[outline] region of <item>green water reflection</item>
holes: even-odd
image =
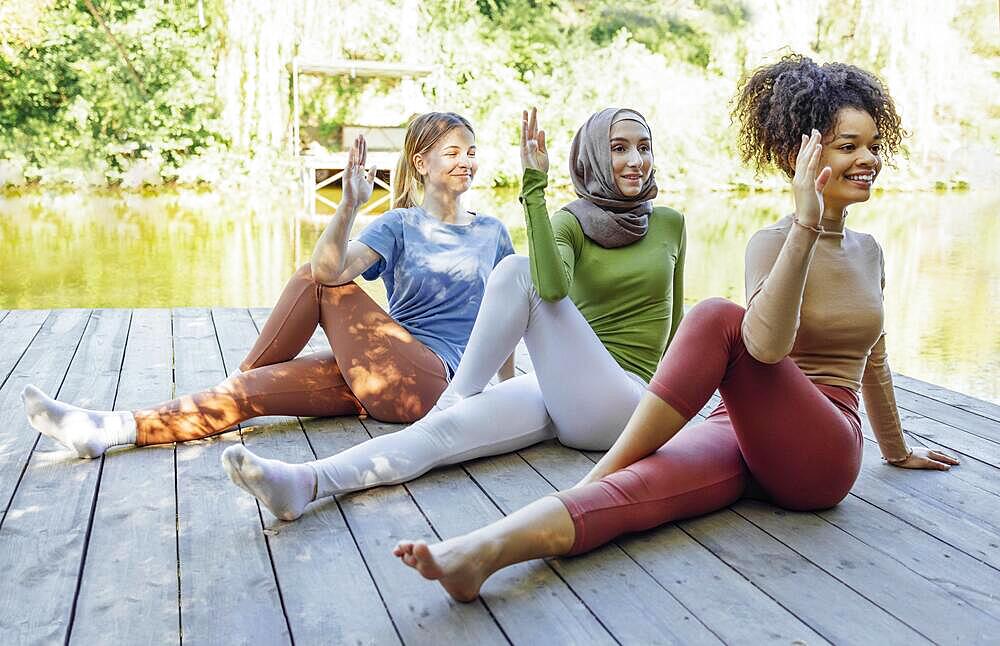
[[[324,223],[296,219],[297,203],[237,202],[215,193],[160,194],[155,196],[34,193],[0,200],[0,308],[228,306],[267,306],[275,300],[287,276],[307,258]],[[882,243],[887,259],[887,339],[894,369],[944,386],[1000,402],[1000,332],[996,322],[1000,297],[1000,195],[982,192],[941,194],[884,194],[851,212],[848,226],[872,233]],[[687,214],[689,243],[686,276],[686,301],[691,304],[707,296],[722,295],[743,303],[743,248],[751,233],[788,211],[789,197],[778,193],[745,196],[676,194],[659,199]],[[472,206],[506,220],[520,252],[524,252],[525,238],[516,194],[509,191],[481,191],[472,198]],[[380,283],[367,288],[384,303]],[[554,206],[569,198],[565,193],[551,198]]]

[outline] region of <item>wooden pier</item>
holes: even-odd
[[[384,487],[315,504],[295,523],[280,522],[229,481],[218,463],[222,450],[238,441],[263,455],[299,462],[330,454],[396,428],[365,419],[260,418],[218,438],[181,445],[112,452],[99,460],[80,460],[28,427],[18,394],[27,382],[78,406],[127,409],[214,385],[239,363],[268,312],[254,309],[0,311],[0,644],[17,644],[535,644],[983,644],[1000,642],[1000,406],[899,375],[897,395],[909,441],[955,453],[963,462],[949,473],[908,471],[883,465],[867,425],[863,471],[852,493],[838,508],[818,513],[791,513],[749,500],[720,512],[627,537],[583,557],[533,562],[510,568],[487,582],[480,601],[460,605],[397,561],[389,552],[400,537],[435,540],[466,532],[579,479],[599,456],[549,442],[515,453],[438,470],[403,486]]]

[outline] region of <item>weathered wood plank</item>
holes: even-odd
[[[921,438],[938,442],[950,450],[973,456],[994,466],[1000,467],[1000,444],[994,441],[913,412],[901,408],[900,415],[904,429]]]
[[[1000,497],[994,491],[974,484],[976,464],[970,458],[948,471],[902,469],[880,462],[877,444],[873,439],[866,438],[865,447],[867,455],[864,467],[896,486],[902,487],[920,497],[933,500],[940,504],[953,508],[957,514],[980,521],[983,527],[1000,535]],[[985,486],[996,489],[999,484],[996,480],[1000,473],[997,469],[980,464],[979,469],[993,471],[993,482],[981,477]],[[914,437],[914,444],[928,444]]]
[[[905,644],[928,643],[927,639],[796,552],[784,545],[731,510],[727,510],[679,523],[682,529],[829,641],[838,644],[869,644],[875,641],[882,644]]]
[[[403,486],[389,486],[341,496],[339,502],[345,518],[356,540],[373,579],[404,643],[506,643],[507,639],[481,603],[462,604],[454,602],[439,586],[433,586],[407,570],[390,552],[398,540],[406,538],[435,542],[438,538],[409,494]],[[316,455],[322,457],[334,454],[367,439],[368,433],[361,435],[353,425],[344,427],[342,432],[323,432],[320,420],[305,421],[305,427]]]
[[[267,548],[260,530],[259,514],[252,498],[236,495],[220,464],[220,455],[227,445],[240,439],[238,433],[230,432],[213,439],[178,444],[176,451],[177,473],[178,540],[182,636],[185,642],[208,643],[287,643],[290,638]],[[178,394],[189,393],[216,385],[226,376],[214,327],[209,311],[198,309],[178,309],[174,311],[175,387]]]
[[[746,500],[734,506],[736,512],[829,574],[935,643],[985,643],[988,635],[995,637],[1000,631],[1000,620],[948,592],[884,553],[874,550],[848,533],[833,527],[816,514],[788,512],[762,503]],[[903,534],[885,538],[895,541],[901,550],[909,549]]]
[[[18,310],[11,313],[0,322],[0,368],[0,387],[4,384],[7,378],[42,326],[49,314],[48,310]]]
[[[987,528],[982,520],[973,515],[928,495],[927,480],[935,474],[943,479],[948,477],[948,473],[905,470],[891,468],[881,464],[875,448],[869,446],[865,452],[861,472],[852,490],[852,494],[935,536],[941,540],[973,557],[1000,569],[1000,536]]]
[[[1000,468],[983,461],[974,456],[959,452],[928,439],[916,436],[904,431],[904,435],[909,443],[920,445],[954,455],[961,460],[960,468],[953,468],[948,473],[949,478],[957,478],[983,491],[1000,496]],[[867,440],[874,442],[874,437],[866,436]]]
[[[0,506],[6,510],[32,450],[39,436],[28,424],[20,397],[24,386],[31,383],[50,395],[57,392],[86,327],[91,313],[87,310],[57,310],[47,317],[44,323],[14,367],[0,391]]]
[[[1000,445],[908,411],[901,411],[901,418],[907,442],[912,446],[922,446],[939,449],[954,455],[962,460],[962,464],[950,470],[945,478],[932,478],[933,472],[904,470],[932,487],[928,493],[948,487],[954,480],[967,481],[982,490],[994,493],[1000,491]],[[874,454],[878,456],[877,441],[866,416],[862,414],[862,434],[875,446]],[[960,507],[970,505],[963,505],[964,490],[957,495],[939,497],[942,501],[956,504]],[[975,484],[975,471],[989,471],[991,475]],[[996,501],[988,501],[988,506]],[[960,482],[954,486],[962,487]]]
[[[582,556],[551,561],[556,569],[618,640],[627,643],[715,643],[720,637],[658,581],[649,574],[616,544],[613,543]],[[551,493],[552,488],[563,489],[570,487],[588,472],[594,464],[580,453],[551,442],[546,442],[519,452],[525,461],[547,483],[548,489],[524,472],[524,481],[533,483],[537,493]]]
[[[515,643],[614,643],[613,639],[564,582],[544,562],[523,563],[505,569],[491,579],[490,585],[482,594],[483,601],[504,630],[505,635]],[[419,507],[441,538],[448,538],[472,531],[502,517],[500,510],[460,466],[435,471],[407,484],[407,488]],[[368,420],[365,425],[372,434],[376,436],[402,428],[394,425],[379,424]],[[414,576],[411,572],[400,571],[400,576]]]
[[[971,411],[904,389],[896,389],[896,396],[898,407],[917,413],[921,416],[947,424],[956,428],[1000,444],[1000,421],[995,420]]]
[[[981,399],[921,380],[895,373],[893,377],[894,386],[931,398],[944,403],[988,418],[1000,422],[1000,404]]]
[[[81,574],[75,620],[72,627],[71,642],[85,645],[101,643],[130,644],[180,644],[180,615],[178,599],[175,478],[174,473],[174,449],[172,445],[114,450],[105,455],[85,564]],[[170,310],[133,310],[115,406],[119,410],[133,410],[170,399],[173,393],[173,352]]]
[[[101,461],[81,460],[72,452],[48,437],[40,436],[0,529],[0,569],[6,577],[21,584],[14,597],[0,599],[0,630],[6,643],[37,643],[50,640],[64,641],[69,628]],[[98,310],[91,316],[57,395],[60,400],[86,408],[109,409],[113,406],[130,317],[128,310]]]
[[[1000,618],[1000,572],[948,545],[935,537],[854,496],[850,496],[836,507],[819,513],[820,517],[865,543],[868,550],[878,552],[896,560],[926,579],[985,612],[995,619]]]
[[[295,523],[280,522],[264,508],[260,508],[264,532],[280,587],[292,635],[298,644],[378,644],[399,643],[398,636],[338,506],[334,503],[315,505]],[[255,423],[266,420],[272,423],[243,428],[243,443],[260,455],[292,462],[305,462],[315,458],[297,418],[256,418]],[[244,310],[212,310],[227,369],[235,367],[256,339],[257,331],[250,313]],[[340,432],[340,426],[353,424],[359,434],[368,437],[355,418],[316,420],[317,427],[327,426],[329,430],[319,432]],[[230,491],[237,496],[247,495],[231,486]]]
[[[1000,530],[1000,469],[966,453],[962,453],[904,430],[903,435],[911,446],[922,446],[954,454],[962,463],[946,472],[918,470],[906,470],[895,476],[902,479],[908,476],[910,480],[921,483],[920,492],[958,509],[968,509],[976,516],[995,520],[994,525]],[[872,458],[879,458],[878,443],[866,420],[863,429],[866,450],[870,451]],[[877,460],[872,460],[872,468],[879,468],[884,472],[899,471],[886,464],[879,465]]]

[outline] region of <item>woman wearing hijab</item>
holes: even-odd
[[[426,578],[438,581],[457,601],[475,600],[484,581],[499,569],[529,559],[582,554],[624,534],[723,509],[749,492],[787,510],[812,511],[836,506],[848,493],[861,469],[863,437],[858,394],[862,394],[884,461],[898,468],[948,470],[959,461],[943,452],[907,444],[898,414],[885,350],[882,249],[871,235],[845,228],[848,207],[867,201],[886,156],[898,151],[904,133],[892,98],[877,76],[853,66],[837,63],[818,64],[806,57],[791,55],[755,71],[742,83],[734,111],[744,158],[762,170],[776,165],[791,181],[795,212],[753,234],[746,251],[747,309],[720,297],[702,301],[688,311],[644,396],[616,443],[573,488],[542,498],[478,530],[431,545],[421,541],[401,540],[393,553]],[[718,388],[723,402],[703,422],[687,425]]]
[[[327,496],[411,480],[435,467],[517,450],[552,437],[577,449],[605,450],[615,442],[642,396],[670,339],[677,329],[682,315],[685,232],[683,215],[669,208],[651,206],[657,190],[654,178],[651,132],[643,116],[632,109],[605,109],[591,116],[575,135],[570,154],[571,176],[578,198],[549,218],[544,195],[549,165],[544,132],[539,129],[535,110],[522,115],[521,155],[524,172],[521,200],[527,220],[529,257],[511,256],[499,262],[490,277],[467,349],[450,384],[427,416],[402,431],[378,437],[322,460],[298,465],[260,458],[239,444],[226,450],[222,461],[232,480],[264,503],[279,519],[295,520],[310,502]],[[488,381],[523,336],[535,371],[487,388]]]

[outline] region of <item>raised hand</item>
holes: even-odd
[[[532,108],[530,114],[526,111],[522,111],[520,149],[522,168],[526,169],[531,168],[547,174],[549,167],[549,163],[545,140],[545,132],[538,128],[536,108]]]
[[[372,195],[377,168],[374,164],[366,170],[365,166],[367,159],[367,145],[363,135],[358,135],[352,145],[342,180],[343,193],[342,201],[351,208],[356,208],[367,202]]]
[[[903,468],[916,469],[949,470],[951,466],[958,465],[959,461],[955,458],[945,453],[923,447],[913,447],[911,453],[905,461],[899,462],[892,462],[891,465]]]
[[[792,184],[797,219],[801,224],[811,227],[817,227],[822,219],[824,208],[822,192],[831,175],[831,169],[828,165],[819,172],[818,168],[822,149],[820,133],[813,128],[811,136],[802,135],[802,140],[795,164],[795,171]]]

